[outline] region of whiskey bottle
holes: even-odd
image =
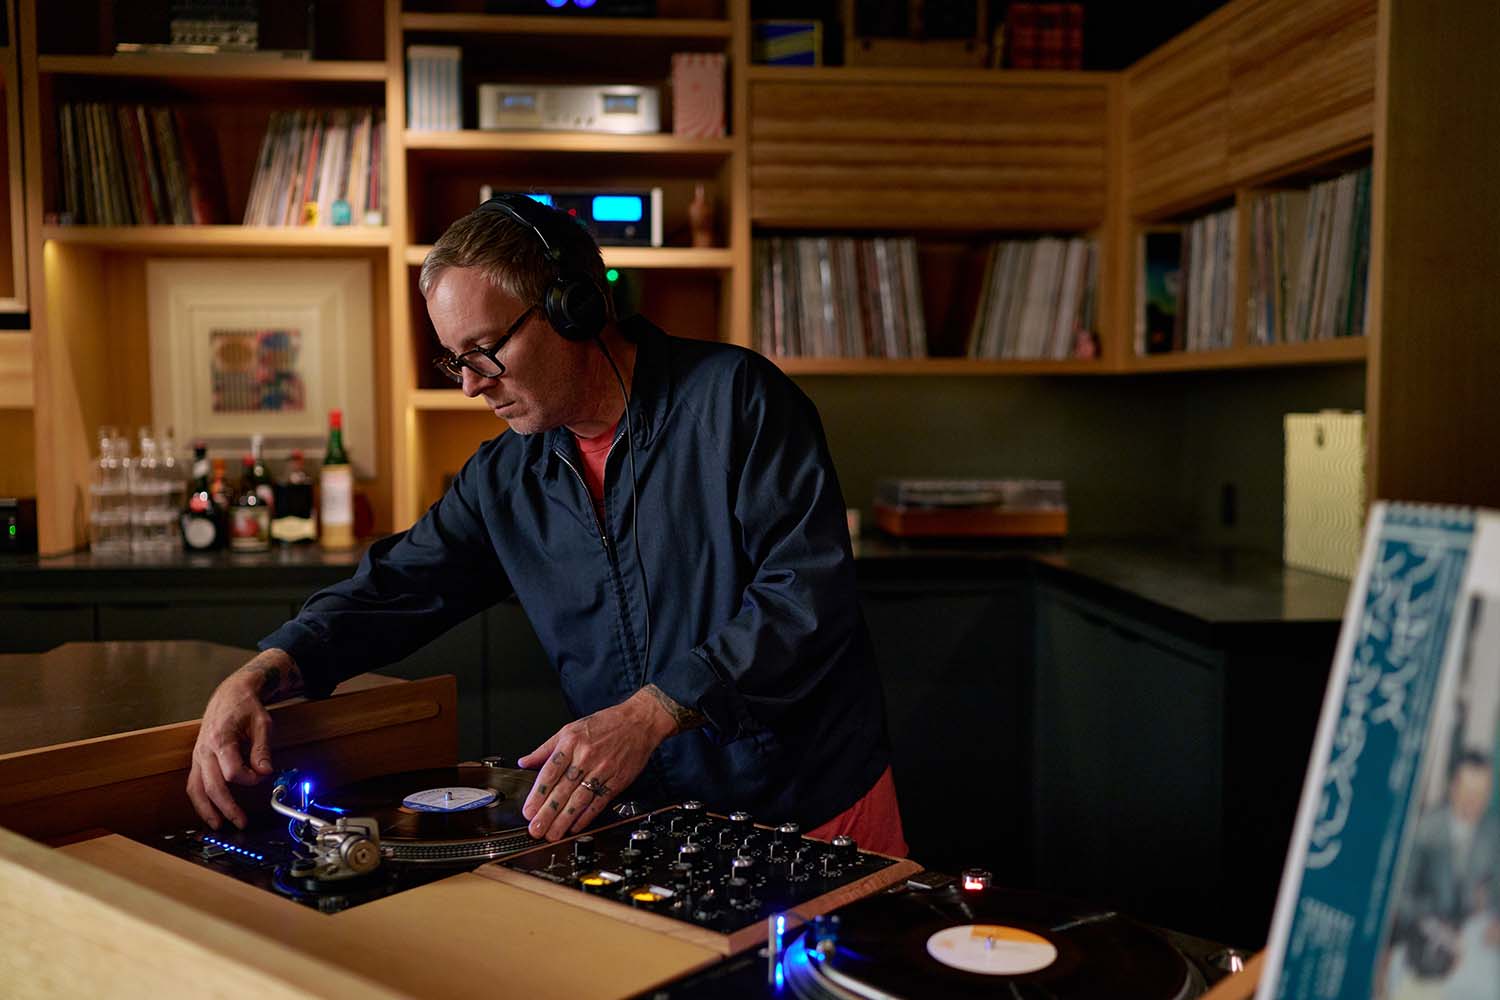
[[[266,551],[269,547],[270,509],[258,492],[258,478],[255,471],[255,459],[250,453],[243,456],[241,483],[231,510],[231,547],[236,551]]]

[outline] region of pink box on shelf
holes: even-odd
[[[726,58],[723,53],[677,53],[672,56],[671,76],[673,107],[673,133],[685,137],[721,137],[725,135],[725,78]]]

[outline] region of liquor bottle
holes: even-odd
[[[243,457],[241,483],[231,510],[231,547],[236,551],[266,551],[269,547],[270,508],[259,495],[254,456],[248,453]]]
[[[305,468],[303,451],[296,449],[291,454],[291,465],[284,482],[276,486],[274,507],[272,512],[271,533],[275,540],[286,543],[311,542],[316,540],[317,534],[314,512],[314,494],[312,480]]]
[[[193,482],[189,489],[186,504],[180,518],[180,523],[184,545],[188,550],[203,551],[219,548],[224,542],[225,532],[213,500],[210,467],[205,442],[199,441],[194,445]]]
[[[251,452],[254,461],[253,468],[257,494],[274,519],[275,509],[274,485],[263,461],[263,434],[253,434],[251,440]]]
[[[227,543],[227,530],[229,522],[229,510],[232,499],[232,494],[226,478],[224,458],[213,458],[211,462],[212,470],[212,478],[210,482],[210,494],[219,519],[226,532],[226,545]]]
[[[340,409],[331,409],[329,416],[330,428],[326,453],[319,477],[320,507],[320,543],[325,549],[347,549],[355,544],[353,525],[353,476],[342,438],[342,415]]]

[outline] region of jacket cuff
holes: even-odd
[[[323,698],[329,696],[338,683],[324,641],[314,630],[297,620],[287,622],[257,643],[257,648],[262,651],[273,648],[281,649],[291,657],[302,675],[306,697]]]
[[[718,674],[707,659],[694,649],[673,658],[650,679],[653,684],[679,704],[702,713],[718,742],[728,743],[758,728],[748,714],[744,701],[729,681]]]

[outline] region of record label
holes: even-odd
[[[989,975],[1021,975],[1047,968],[1057,959],[1058,949],[1045,938],[1032,932],[1002,925],[984,924],[970,924],[944,928],[928,937],[926,948],[930,955],[947,966],[965,971]]]
[[[489,788],[459,787],[443,787],[419,791],[403,798],[403,807],[424,812],[457,812],[481,808],[490,804],[498,798],[496,790]]]

